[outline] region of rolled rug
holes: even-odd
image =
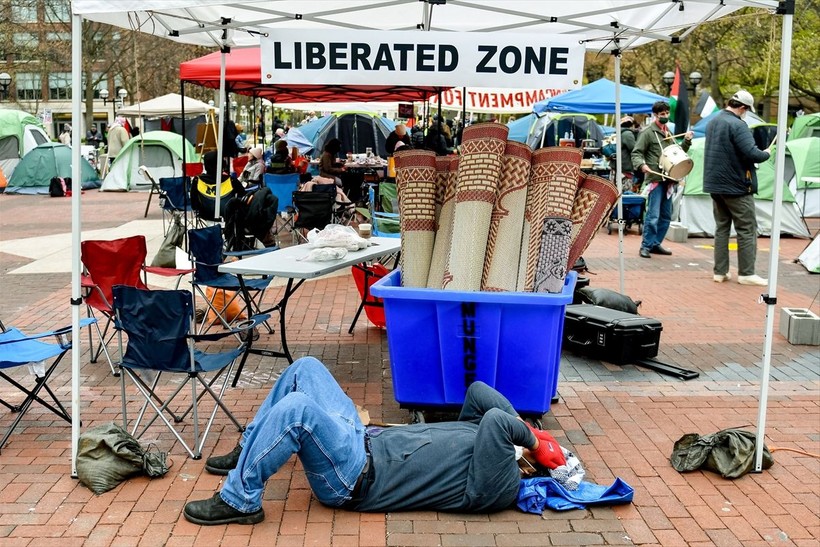
[[[455,208],[450,250],[446,269],[443,280],[443,288],[462,291],[476,291],[480,290],[493,207],[496,199],[498,182],[509,128],[505,125],[490,122],[471,125],[464,130],[459,163],[455,199]]]
[[[581,173],[581,178],[571,214],[572,226],[572,231],[570,247],[567,265],[567,271],[571,268],[586,249],[604,220],[610,214],[612,207],[617,202],[618,192],[614,183],[596,175]]]
[[[524,213],[526,205],[527,187],[530,176],[532,151],[528,145],[513,141],[507,141],[502,163],[497,199],[493,209],[481,286],[481,291],[515,291],[517,286],[518,270],[521,248],[521,240],[524,227]]]
[[[454,215],[456,183],[459,161],[459,156],[441,156],[436,158],[437,164],[437,176],[440,185],[438,189],[441,195],[441,208],[437,216],[435,241],[427,283],[428,288],[442,289],[443,279],[450,250],[452,228]],[[439,171],[439,167],[444,167],[444,162],[439,160],[446,160],[446,170]]]
[[[536,267],[533,292],[559,293],[562,291],[567,270],[566,266],[569,253],[572,227],[572,222],[569,218],[557,217],[547,217],[542,223],[540,251]]]
[[[549,147],[533,151],[525,214],[525,220],[522,241],[517,290],[528,292],[533,292],[536,267],[540,253],[543,222],[547,217],[557,217],[570,219],[580,173],[580,165],[583,154],[582,149],[567,147]]]
[[[397,175],[397,188],[400,206],[401,253],[402,285],[409,287],[426,287],[430,267],[435,235],[436,156],[434,152],[423,150],[408,150],[394,153]]]

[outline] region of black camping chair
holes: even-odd
[[[329,224],[333,222],[333,208],[335,204],[336,189],[335,185],[315,185],[314,191],[306,192],[301,191],[293,192],[292,197],[293,206],[296,211],[296,216],[294,222],[294,232],[303,242],[307,242],[307,231],[314,229],[322,230]],[[331,191],[323,191],[325,187]],[[323,188],[317,192],[315,188]]]
[[[191,332],[194,306],[192,292],[180,290],[148,290],[119,285],[113,288],[113,305],[115,312],[115,325],[123,357],[120,363],[123,419],[124,428],[128,428],[127,401],[125,379],[131,380],[144,400],[131,431],[138,439],[159,417],[194,460],[199,458],[217,412],[221,408],[239,431],[245,430],[222,401],[235,362],[242,356],[242,365],[247,356],[248,343],[240,340],[239,332],[248,332],[269,316],[256,316],[238,325],[234,329],[213,334],[197,335]],[[170,395],[164,400],[157,388],[163,373],[186,375],[186,379],[174,386]],[[203,352],[196,347],[199,342],[212,342],[226,337],[237,340],[237,344],[229,349],[217,352]],[[198,409],[207,393],[213,401],[213,407],[201,436]],[[193,440],[188,444],[173,424],[182,422],[190,412],[193,417]],[[191,400],[174,404],[174,400],[190,382]],[[149,405],[156,415],[139,430]],[[128,337],[127,348],[123,351],[123,333]],[[218,390],[213,386],[222,378]]]

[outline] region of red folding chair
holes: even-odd
[[[170,277],[177,276],[177,288],[183,275],[190,274],[192,270],[151,267],[146,266],[147,249],[145,236],[140,235],[112,240],[86,240],[81,243],[81,259],[85,270],[81,280],[85,294],[84,298],[89,318],[96,318],[97,312],[106,319],[105,324],[101,329],[98,320],[89,326],[89,338],[91,362],[96,363],[101,353],[105,355],[114,376],[120,375],[106,347],[114,337],[114,331],[110,328],[114,313],[112,305],[113,300],[112,289],[114,285],[123,285],[147,289],[147,273]],[[93,329],[97,333],[99,344],[95,350],[93,338]]]

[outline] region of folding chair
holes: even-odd
[[[163,214],[162,218],[163,222],[163,233],[167,235],[173,217],[179,215],[185,218],[185,230],[196,227],[197,217],[192,209],[190,196],[191,186],[191,177],[164,177],[159,179],[159,188],[160,204]]]
[[[28,336],[15,328],[6,329],[0,321],[0,377],[26,395],[22,403],[14,405],[0,398],[0,404],[18,414],[0,442],[0,451],[35,401],[60,418],[70,423],[71,419],[66,410],[47,383],[64,356],[72,347],[70,336],[71,325],[60,329]],[[3,370],[15,368],[29,365],[29,371],[35,375],[35,386],[29,390],[19,382],[6,374]],[[39,396],[41,389],[45,391],[51,399],[51,403]],[[95,321],[94,319],[83,319],[79,325],[83,327]],[[57,343],[50,343],[42,340],[53,336]],[[50,365],[46,366],[43,362],[56,357]]]
[[[91,325],[89,325],[89,338],[91,362],[96,363],[100,354],[104,353],[114,376],[119,375],[107,347],[113,337],[113,332],[109,332],[113,316],[112,299],[112,286],[121,284],[147,289],[147,273],[177,278],[177,288],[183,276],[193,271],[189,270],[145,266],[147,251],[145,236],[139,235],[115,240],[86,240],[81,243],[81,258],[85,271],[82,277],[82,285],[86,293],[84,298],[89,318],[95,318],[95,310],[107,319],[102,329],[97,321],[93,321],[93,327],[96,331],[99,343],[95,351]]]
[[[224,252],[225,245],[220,225],[215,225],[188,231],[190,251],[194,268],[192,284],[196,293],[202,297],[211,313],[215,314],[216,320],[210,321],[206,312],[198,329],[199,334],[205,332],[218,321],[227,329],[231,329],[232,322],[225,312],[243,291],[243,282],[248,295],[246,303],[249,316],[256,315],[260,309],[260,304],[265,292],[273,277],[247,278],[241,281],[236,275],[218,272],[218,268],[227,256],[244,257],[272,251],[278,249],[274,247],[242,252]],[[215,302],[217,291],[234,292],[229,298],[225,297],[218,307]],[[214,296],[208,297],[207,288],[214,290]],[[274,330],[265,322],[270,334]]]
[[[148,214],[150,206],[153,195],[161,196],[162,193],[158,183],[152,175],[146,166],[143,165],[139,167],[139,173],[143,175],[151,184],[151,188],[149,193],[145,211],[144,218],[146,218]]]
[[[303,242],[307,242],[306,232],[314,228],[320,230],[333,221],[333,209],[335,202],[335,185],[317,185],[313,188],[328,187],[333,193],[322,191],[312,191],[308,192],[298,191],[292,193],[292,199],[296,214],[294,222],[294,232]]]
[[[278,199],[277,220],[274,231],[276,239],[277,246],[281,246],[281,234],[288,231],[293,232],[294,212],[292,197],[293,192],[298,190],[300,182],[300,177],[298,173],[281,175],[273,174],[265,174],[263,179],[265,184]]]
[[[217,412],[220,407],[241,432],[244,428],[222,401],[234,363],[241,355],[243,364],[250,343],[240,342],[231,349],[209,354],[195,348],[200,341],[211,342],[225,337],[236,336],[255,327],[265,317],[255,317],[232,330],[214,334],[196,335],[191,333],[194,305],[191,291],[167,290],[148,291],[134,287],[118,285],[113,290],[113,302],[116,328],[122,352],[122,333],[127,334],[128,343],[120,363],[123,424],[128,429],[127,399],[125,381],[126,375],[133,383],[144,400],[131,431],[135,437],[140,438],[159,417],[194,460],[199,458]],[[167,398],[163,399],[157,388],[162,375],[166,373],[187,375],[187,379],[177,384]],[[202,398],[207,394],[213,399],[214,404],[201,437],[198,409]],[[189,445],[172,423],[180,423],[190,412],[193,417],[193,438]],[[191,387],[191,401],[174,403],[175,399],[190,381]],[[141,429],[142,421],[149,406],[154,410],[155,414]],[[214,387],[221,377],[221,385]]]
[[[396,213],[381,212],[376,209],[376,197],[374,187],[371,185],[368,190],[369,204],[369,211],[371,219],[372,229],[372,235],[379,237],[400,237],[400,215]]]

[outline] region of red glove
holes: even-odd
[[[537,429],[527,424],[530,429],[538,439],[539,445],[537,449],[530,451],[538,464],[549,469],[554,469],[567,463],[559,444],[549,432]]]

